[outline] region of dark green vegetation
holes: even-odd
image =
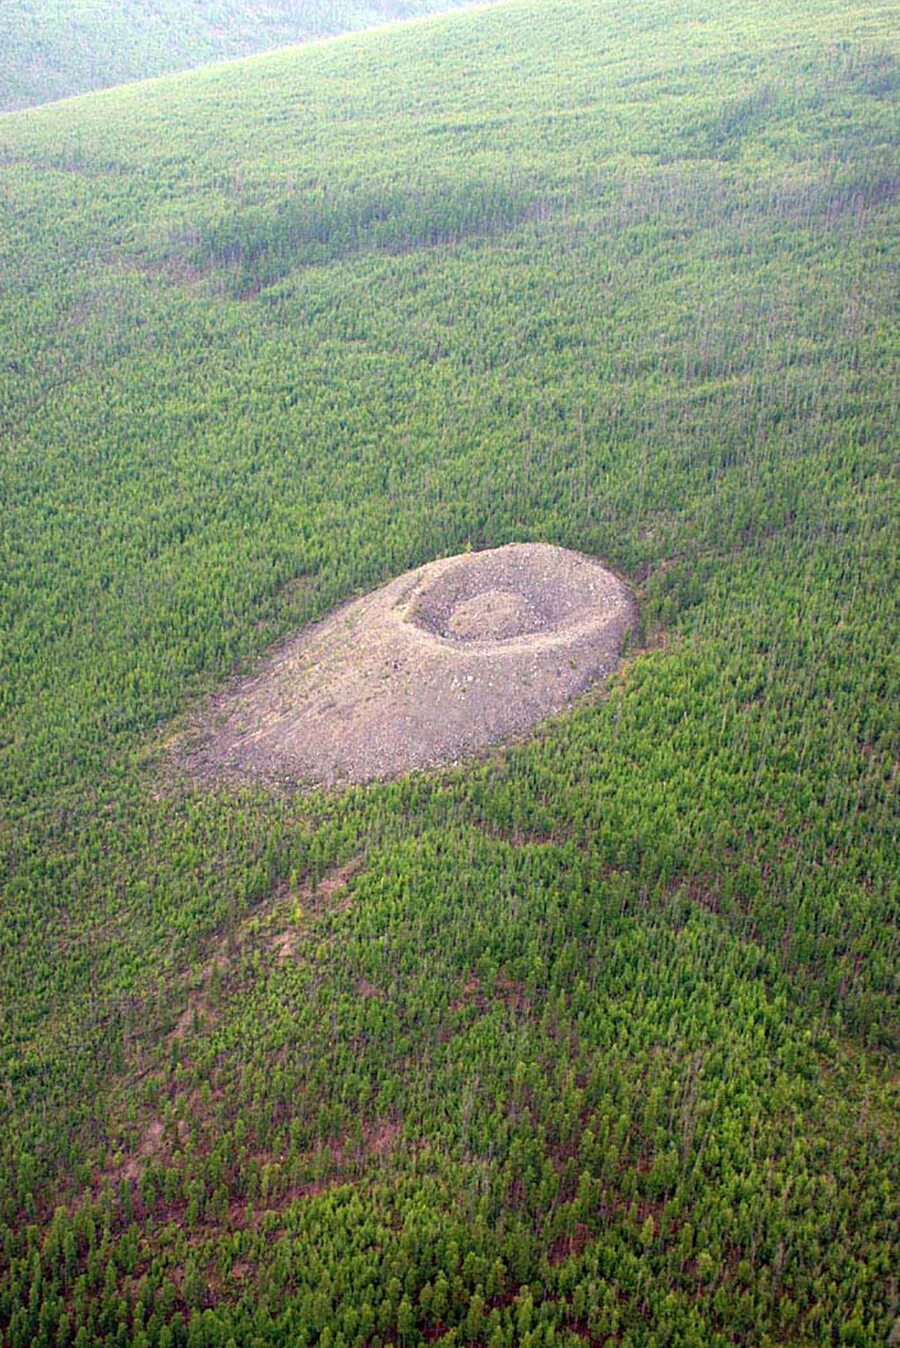
[[[4,0],[0,6],[0,110],[36,104],[118,84],[326,36],[455,8],[459,0],[282,0]]]
[[[91,98],[0,121],[4,295],[0,338],[3,867],[0,1332],[6,1345],[480,1344],[884,1344],[895,1320],[897,948],[895,868],[897,505],[890,473],[898,416],[892,270],[897,262],[895,5],[525,3]],[[644,626],[614,687],[522,744],[466,771],[310,798],[196,789],[172,779],[163,748],[176,714],[299,622],[434,555],[533,537],[600,554],[633,582]]]

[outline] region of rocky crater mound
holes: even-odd
[[[346,605],[286,643],[253,676],[212,700],[185,750],[190,770],[199,775],[284,783],[359,781],[389,777],[457,760],[526,731],[613,670],[625,631],[635,622],[636,604],[624,584],[595,559],[547,544],[516,544],[484,552],[465,554],[427,564]]]

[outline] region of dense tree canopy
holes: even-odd
[[[0,12],[0,111],[30,106],[126,82],[188,69],[216,61],[456,8],[459,0],[270,0],[145,0],[5,0]]]
[[[896,1315],[890,1244],[896,1233],[896,491],[896,6],[754,1],[722,4],[515,0],[491,9],[0,118],[3,254],[0,335],[0,771],[3,787],[0,935],[0,1339],[23,1345],[475,1345],[885,1343]],[[238,791],[182,780],[168,747],[202,697],[286,634],[347,598],[432,557],[521,539],[544,539],[601,556],[635,587],[643,619],[616,681],[525,741],[447,773],[330,793]]]

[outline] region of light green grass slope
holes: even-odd
[[[5,0],[0,7],[0,111],[27,106],[312,39],[357,30],[455,7],[455,0],[275,0],[83,0]]]
[[[35,1345],[554,1345],[884,1344],[896,1319],[897,763],[897,6],[885,3],[515,3],[93,96],[0,120],[0,777],[3,783],[0,968],[0,1333],[13,1348]],[[196,700],[301,622],[427,558],[532,537],[597,553],[635,586],[643,620],[616,684],[521,745],[453,773],[329,795],[202,790],[171,780],[164,747]]]

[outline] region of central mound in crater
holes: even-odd
[[[527,597],[514,591],[492,589],[457,603],[450,613],[447,622],[447,631],[443,635],[459,640],[495,640],[524,635],[538,628],[539,620]]]
[[[464,554],[427,564],[342,607],[324,621],[300,633],[266,661],[258,673],[214,699],[186,754],[192,772],[283,783],[359,781],[388,777],[453,761],[525,732],[613,670],[624,633],[636,618],[635,604],[625,585],[595,559],[547,544],[516,544],[484,552]]]

